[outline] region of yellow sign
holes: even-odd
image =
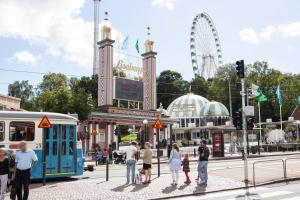
[[[38,126],[38,128],[52,128],[52,125],[49,120],[46,116],[43,116],[43,117],[40,122]]]
[[[153,125],[153,128],[159,128],[159,129],[163,128],[163,124],[162,124],[160,119],[156,119],[156,120]]]

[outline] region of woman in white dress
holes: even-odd
[[[177,143],[173,143],[172,148],[172,150],[170,154],[169,163],[170,168],[172,176],[173,181],[172,184],[173,185],[175,186],[178,185],[179,177],[179,172],[181,169],[181,155],[179,151],[179,147]]]

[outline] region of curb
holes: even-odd
[[[197,192],[190,194],[186,194],[174,196],[164,197],[154,198],[148,199],[150,200],[154,200],[169,199],[185,197],[196,196],[198,197],[203,196],[209,194],[221,192],[223,192],[237,190],[249,188],[254,188],[262,186],[275,184],[279,183],[296,181],[300,180],[300,177],[293,177],[295,178],[290,178],[278,180],[271,181],[259,184],[256,184],[256,186],[252,185],[251,185],[247,187],[246,186],[242,187],[238,187],[226,189],[216,190],[205,192]]]
[[[296,153],[279,154],[271,155],[273,154],[267,155],[249,155],[248,158],[259,158],[268,157],[285,156],[296,155],[300,155],[300,152],[298,152]],[[230,157],[226,157],[214,158],[210,158],[209,161],[217,161],[228,160],[232,160],[241,159],[241,156],[234,156]],[[167,163],[169,162],[164,160],[159,163],[163,164],[161,163]],[[198,160],[190,160],[190,162],[198,162]],[[152,164],[157,164],[157,162],[152,162]],[[141,163],[137,163],[137,165],[141,165]]]

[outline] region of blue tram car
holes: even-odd
[[[37,155],[39,160],[37,166],[32,170],[31,179],[42,179],[42,165],[43,129],[37,128],[43,116],[47,116],[53,127],[46,131],[45,138],[46,143],[45,147],[46,159],[46,178],[51,178],[66,177],[82,175],[83,173],[84,162],[81,141],[77,139],[77,131],[78,119],[73,116],[65,114],[45,112],[0,111],[0,146],[14,151],[18,151],[18,143],[21,141],[25,141],[28,147],[34,150]]]

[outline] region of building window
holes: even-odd
[[[120,100],[119,102],[120,108],[128,108],[128,101],[126,100]]]
[[[195,123],[194,118],[192,118],[190,122],[191,123]]]
[[[192,135],[192,139],[199,139],[200,137],[200,132],[193,132]]]
[[[196,127],[200,127],[200,120],[198,119],[196,119]]]
[[[35,136],[35,126],[34,122],[27,122],[20,121],[16,122],[11,122],[10,124],[9,133],[9,137],[10,141],[23,141],[21,140],[28,141],[33,141]]]
[[[185,125],[185,119],[181,119],[181,127],[183,127],[184,129]]]
[[[5,122],[0,122],[0,141],[4,141],[5,137]]]
[[[113,107],[119,107],[118,102],[118,100],[117,99],[113,99]]]

